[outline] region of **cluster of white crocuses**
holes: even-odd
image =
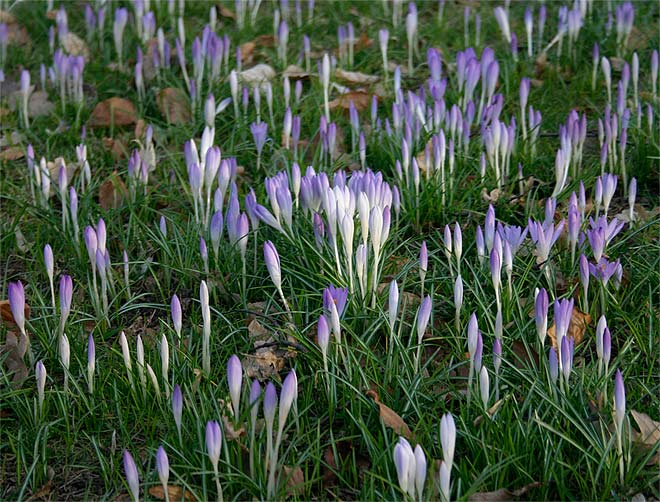
[[[401,436],[394,448],[393,455],[399,486],[404,494],[408,495],[412,501],[425,501],[424,492],[427,476],[427,460],[423,448],[418,443],[413,450],[410,442]],[[438,473],[432,472],[433,482],[443,501],[448,502],[451,496],[451,471],[453,466],[456,438],[456,429],[454,420],[451,414],[447,413],[441,418],[440,427],[440,438],[443,455],[443,459],[440,464]]]
[[[292,408],[297,414],[296,403],[298,392],[298,381],[295,371],[291,370],[283,382],[279,398],[274,384],[270,381],[263,391],[259,380],[252,380],[248,400],[250,437],[249,454],[250,475],[253,479],[261,474],[266,481],[266,499],[275,497],[279,480],[279,453],[287,420]],[[220,421],[210,420],[206,423],[205,434],[206,453],[211,464],[218,502],[223,500],[221,459],[223,439],[223,424],[233,424],[237,426],[242,423],[241,406],[243,383],[243,368],[239,358],[234,354],[227,362],[227,381],[231,405],[231,417]],[[132,497],[136,502],[139,498],[140,486],[139,472],[132,455],[127,448],[123,457],[126,480]],[[156,452],[156,468],[158,476],[167,498],[168,494],[167,484],[170,477],[170,465],[166,449],[161,445]],[[180,385],[175,385],[172,394],[172,406],[173,416],[180,442],[184,401]],[[266,430],[266,446],[257,443],[257,421],[260,407],[262,407]],[[231,465],[232,461],[226,448],[224,463]],[[257,472],[257,465],[263,466],[263,473]],[[277,411],[277,422],[274,421]]]

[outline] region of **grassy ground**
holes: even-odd
[[[214,499],[217,491],[205,441],[206,421],[218,420],[224,432],[219,478],[226,499],[280,498],[374,500],[404,498],[392,454],[404,421],[411,445],[420,444],[429,462],[424,499],[439,499],[438,463],[448,455],[441,447],[440,417],[451,412],[458,431],[451,479],[451,498],[462,499],[501,489],[494,497],[544,499],[658,498],[658,441],[637,436],[640,426],[632,411],[660,420],[658,371],[660,256],[657,213],[660,166],[658,128],[632,112],[625,153],[629,176],[637,179],[637,218],[607,245],[606,256],[622,261],[623,275],[619,289],[610,281],[603,301],[593,276],[586,299],[565,233],[552,248],[550,281],[537,261],[529,236],[514,260],[511,291],[502,272],[502,362],[496,379],[492,351],[496,333],[496,297],[488,265],[479,259],[474,236],[492,202],[499,223],[526,226],[529,218],[543,222],[545,205],[555,186],[554,161],[560,143],[558,131],[573,108],[588,116],[583,165],[558,196],[554,222],[567,218],[568,199],[583,181],[587,196],[587,217],[595,217],[594,186],[601,171],[597,121],[604,118],[607,96],[602,72],[592,90],[592,44],[599,42],[601,56],[617,56],[616,29],[606,31],[607,5],[594,2],[570,57],[566,38],[561,58],[553,45],[544,61],[526,57],[523,3],[510,6],[511,27],[521,42],[515,62],[492,13],[496,4],[484,3],[470,10],[469,44],[479,57],[485,45],[493,48],[500,67],[497,92],[504,96],[501,121],[520,120],[518,89],[523,76],[534,79],[528,103],[543,114],[536,153],[532,153],[518,131],[512,161],[531,182],[521,197],[515,181],[504,186],[501,197],[489,202],[483,195],[497,187],[492,172],[480,180],[481,131],[475,118],[468,151],[457,150],[452,185],[442,204],[443,186],[436,176],[422,180],[419,191],[396,176],[395,161],[402,160],[401,137],[372,129],[368,107],[359,114],[367,144],[366,165],[401,191],[402,213],[392,212],[392,226],[374,282],[380,285],[374,301],[351,292],[341,320],[342,344],[332,337],[327,373],[316,337],[325,286],[349,286],[347,270],[337,270],[330,243],[317,247],[309,214],[294,208],[293,229],[286,235],[262,223],[248,234],[245,280],[241,256],[224,231],[216,257],[208,228],[196,224],[183,144],[193,137],[198,145],[205,126],[201,106],[185,124],[168,124],[156,101],[159,90],[170,86],[187,92],[173,48],[172,67],[148,84],[145,99],[139,101],[132,75],[109,67],[116,59],[111,29],[116,4],[109,4],[102,45],[98,33],[88,42],[91,55],[84,68],[85,104],[61,106],[57,87],[46,88],[56,109],[23,127],[18,111],[0,114],[2,135],[18,132],[21,153],[31,143],[36,159],[76,161],[75,146],[86,144],[92,182],[83,189],[80,171],[69,182],[78,192],[80,229],[104,219],[113,280],[107,316],[94,300],[93,274],[83,239],[62,228],[62,202],[57,191],[44,205],[32,198],[26,158],[0,162],[0,298],[7,298],[9,284],[21,280],[30,309],[27,325],[32,347],[22,358],[28,377],[17,386],[11,373],[15,353],[4,347],[0,391],[0,499],[87,499],[129,497],[122,452],[130,451],[139,471],[141,497],[157,499],[156,449],[162,444],[169,456],[171,493],[179,486],[195,499]],[[259,170],[250,125],[257,119],[251,95],[248,113],[235,118],[232,104],[215,118],[215,144],[241,167],[235,179],[242,211],[244,196],[254,187],[258,202],[271,209],[263,179],[292,168],[293,155],[279,142],[285,111],[277,49],[259,36],[272,34],[274,3],[263,3],[255,26],[238,28],[233,18],[219,16],[218,31],[232,38],[231,69],[236,45],[258,39],[253,63],[270,63],[279,75],[273,80],[274,112]],[[407,68],[406,21],[393,28],[390,3],[317,2],[311,22],[304,4],[301,28],[291,18],[287,60],[297,63],[304,33],[311,37],[313,68],[325,52],[337,50],[336,28],[351,21],[360,36],[351,70],[383,76],[377,30],[390,29],[389,60]],[[80,135],[96,103],[117,95],[136,103],[137,116],[153,126],[156,166],[147,183],[115,208],[102,209],[98,195],[107,180],[128,180],[128,160],[111,154],[106,137],[121,140],[127,149],[140,148],[133,127],[87,127],[84,139]],[[465,48],[462,4],[447,3],[439,24],[436,3],[419,3],[419,43],[414,75],[402,74],[402,90],[417,92],[430,77],[425,51],[432,46],[441,51],[447,110],[460,99],[454,59]],[[575,346],[573,370],[566,385],[549,379],[548,338],[541,350],[534,319],[535,288],[547,288],[550,297],[549,326],[554,322],[552,300],[572,298],[592,320]],[[279,389],[290,369],[296,370],[298,397],[285,426],[274,493],[267,491],[266,435],[261,407],[253,448],[248,395],[252,376]],[[344,137],[341,154],[331,165],[322,158],[318,137],[323,105],[323,86],[314,71],[292,112],[300,117],[305,151],[301,166],[328,173],[359,168],[359,151],[352,149],[349,115],[339,108],[330,113]],[[25,67],[38,87],[40,64],[52,66],[45,3],[21,2],[5,5],[29,34],[32,43],[8,47],[0,111],[9,107],[6,91]],[[658,102],[651,92],[651,51],[658,48],[658,4],[635,3],[634,30],[621,58],[630,63],[634,50],[640,59],[640,95],[658,123]],[[72,358],[65,372],[58,352],[60,309],[53,306],[42,250],[47,243],[53,249],[56,305],[60,275],[73,277],[72,312],[65,326]],[[483,404],[477,379],[468,387],[467,324],[475,312],[483,338],[483,363],[490,376],[490,392]],[[462,229],[464,301],[456,327],[454,299],[456,257],[446,258],[443,229],[456,221]],[[243,361],[241,416],[232,424],[225,364],[233,353]],[[191,43],[204,30],[210,4],[198,2],[185,5],[186,59],[192,76]],[[627,390],[622,453],[618,453],[613,414],[613,379],[620,368]],[[613,339],[608,372],[600,372],[595,340],[596,322],[604,314]],[[202,280],[208,285],[210,301],[210,371],[203,370],[203,318],[199,291]],[[271,240],[279,252],[285,308],[263,260],[263,244]],[[379,94],[378,117],[392,121],[393,84],[390,78],[368,90]],[[70,30],[85,38],[84,3],[64,3]],[[124,58],[133,65],[140,41],[131,17],[124,34]],[[393,333],[388,323],[388,287],[396,279],[402,297]],[[417,307],[427,293],[433,302],[422,345],[417,338]],[[177,433],[169,395],[176,384],[184,393],[181,434]],[[88,335],[92,334],[97,348],[93,393],[87,390]],[[169,43],[176,37],[164,2],[151,2]],[[181,299],[183,314],[182,342],[177,338],[169,309],[173,294]],[[48,371],[43,408],[39,409],[34,367],[40,360]],[[609,211],[610,218],[629,210],[621,177]],[[556,34],[559,4],[549,3],[543,46]],[[226,70],[219,81],[201,92],[215,94],[216,103],[231,95]],[[136,358],[138,336],[160,387],[156,390]],[[124,331],[132,354],[132,371],[126,371],[119,339]],[[418,257],[423,240],[429,249],[428,271],[422,282]],[[17,330],[3,306],[2,340]],[[207,274],[199,248],[200,235],[208,243],[210,267]],[[169,370],[163,378],[162,336],[169,342]],[[425,134],[410,148],[414,157],[421,152],[432,134]],[[480,44],[475,44],[475,12],[481,16]],[[578,250],[593,261],[588,239]],[[128,285],[124,279],[122,252],[129,261]],[[622,73],[613,59],[613,89]],[[360,243],[360,223],[356,218],[354,248]],[[249,473],[250,454],[255,455],[256,473]],[[261,95],[261,115],[267,120],[266,99]],[[267,339],[266,349],[255,349],[259,337]],[[158,229],[161,217],[166,220],[167,236]],[[253,361],[266,350],[267,360],[260,365]],[[631,83],[626,106],[633,102]]]

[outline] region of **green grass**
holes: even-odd
[[[535,288],[546,288],[551,300],[573,297],[584,310],[580,273],[563,235],[550,254],[553,284],[549,284],[528,237],[513,263],[512,295],[503,272],[503,353],[497,407],[492,351],[496,328],[496,300],[487,263],[480,263],[475,242],[476,227],[483,226],[488,203],[481,193],[497,187],[491,170],[480,180],[481,132],[475,118],[468,152],[457,149],[452,186],[443,205],[439,178],[422,179],[419,191],[398,179],[394,165],[401,157],[401,138],[370,129],[369,108],[359,114],[367,142],[366,164],[401,191],[402,207],[383,249],[376,281],[383,288],[374,302],[351,293],[341,321],[341,353],[331,336],[327,374],[317,340],[317,321],[323,313],[322,291],[327,285],[349,286],[337,270],[331,245],[316,246],[310,215],[294,207],[293,228],[287,236],[262,223],[248,234],[245,288],[240,253],[224,233],[215,257],[208,229],[197,226],[182,145],[193,137],[198,145],[205,125],[202,107],[186,124],[169,125],[157,106],[157,90],[167,87],[186,89],[173,48],[172,66],[148,85],[145,101],[139,103],[133,77],[107,68],[116,58],[111,29],[115,4],[108,4],[103,46],[95,34],[84,75],[88,100],[80,110],[68,103],[63,113],[57,88],[47,89],[56,111],[33,120],[25,131],[17,111],[1,115],[0,135],[19,132],[21,149],[32,143],[37,159],[75,161],[75,146],[84,141],[92,172],[91,184],[82,191],[80,172],[71,181],[79,196],[78,218],[81,230],[104,218],[113,277],[107,318],[95,303],[91,268],[83,240],[61,229],[62,205],[57,191],[44,207],[32,199],[26,159],[0,162],[0,299],[7,298],[8,284],[22,280],[31,312],[27,325],[32,347],[24,359],[29,373],[20,386],[13,385],[8,352],[0,347],[0,499],[112,499],[129,497],[122,459],[124,448],[131,452],[140,473],[140,497],[155,499],[148,489],[159,486],[155,451],[163,444],[170,461],[169,484],[187,489],[194,499],[209,500],[217,495],[204,437],[207,422],[230,417],[225,365],[232,353],[240,356],[244,371],[239,438],[223,441],[219,472],[225,499],[267,499],[266,434],[261,406],[256,434],[256,475],[249,474],[250,424],[248,366],[257,353],[252,318],[261,323],[281,368],[260,380],[278,388],[292,368],[298,377],[298,397],[286,424],[278,464],[302,470],[304,483],[292,491],[281,471],[273,498],[372,500],[403,500],[393,459],[398,433],[381,420],[370,389],[411,428],[411,445],[423,447],[429,466],[424,499],[439,500],[440,419],[451,412],[458,428],[450,498],[465,499],[480,492],[529,487],[520,497],[532,499],[629,499],[636,495],[659,498],[657,464],[651,462],[660,444],[641,447],[631,441],[637,426],[629,412],[624,423],[625,475],[621,483],[612,409],[613,374],[623,371],[628,407],[660,421],[658,370],[660,257],[658,214],[627,224],[605,251],[610,260],[620,259],[624,272],[621,288],[608,287],[605,313],[613,342],[608,374],[599,376],[594,327],[602,312],[596,279],[591,277],[588,312],[593,318],[576,350],[569,385],[562,390],[548,378],[548,342],[541,353],[533,315]],[[555,222],[567,216],[568,198],[583,180],[588,198],[587,218],[596,214],[590,203],[600,169],[597,119],[603,119],[607,96],[601,72],[595,91],[591,87],[591,47],[598,41],[601,55],[616,56],[616,32],[606,33],[607,5],[595,3],[579,34],[575,59],[551,49],[544,69],[526,57],[522,4],[511,4],[510,17],[521,47],[515,63],[493,16],[494,4],[484,3],[472,11],[470,44],[474,44],[474,11],[483,19],[477,57],[486,45],[493,48],[500,67],[498,90],[505,98],[500,120],[520,119],[518,91],[521,77],[536,78],[528,102],[544,115],[535,156],[518,137],[511,164],[514,177],[518,162],[534,182],[521,199],[513,179],[494,203],[498,222],[525,227],[529,218],[543,221],[545,201],[553,192],[555,153],[560,146],[558,131],[572,109],[588,115],[588,130],[581,173],[559,194]],[[374,43],[356,50],[353,71],[382,74],[378,28],[390,29],[389,60],[407,67],[406,23],[395,28],[382,3],[317,2],[313,23],[308,23],[305,3],[302,28],[290,22],[288,61],[296,64],[304,33],[312,37],[312,70],[324,52],[337,49],[336,29],[350,21]],[[215,144],[242,169],[235,182],[244,212],[243,198],[253,187],[259,203],[271,209],[262,180],[284,170],[290,173],[294,157],[280,143],[284,104],[276,47],[257,47],[254,61],[273,65],[274,122],[257,173],[255,148],[249,125],[257,118],[251,96],[247,115],[235,119],[232,104],[215,119]],[[97,102],[117,95],[132,101],[144,122],[153,126],[157,164],[147,183],[115,209],[101,209],[98,190],[115,173],[129,185],[127,159],[114,159],[102,140],[123,136],[129,151],[139,147],[132,127],[82,130]],[[442,51],[447,110],[460,99],[455,70],[455,53],[463,48],[463,6],[447,2],[442,23],[436,21],[436,3],[419,3],[419,48],[414,75],[402,76],[402,90],[417,92],[429,76],[425,53],[432,46]],[[349,115],[338,108],[330,114],[344,135],[343,154],[329,166],[316,139],[323,110],[323,87],[314,70],[293,113],[301,116],[304,159],[299,162],[303,176],[308,164],[329,175],[360,161],[358,151],[352,151]],[[9,46],[4,83],[16,81],[25,67],[39,88],[39,64],[51,65],[45,4],[33,2],[4,3],[31,35],[31,45]],[[633,109],[626,152],[629,175],[638,181],[637,203],[649,214],[659,205],[660,150],[657,125],[649,132],[645,115],[639,129]],[[651,93],[650,57],[659,44],[657,4],[635,3],[635,35],[623,57],[630,63],[633,49],[639,54],[641,101],[652,105],[656,125],[660,117]],[[73,306],[65,330],[71,345],[68,391],[63,389],[64,371],[58,353],[59,309],[53,310],[42,249],[50,243],[55,259],[55,295],[61,274],[73,276]],[[474,311],[483,337],[483,363],[490,373],[491,393],[485,408],[476,383],[466,399],[468,367],[466,327]],[[464,234],[461,272],[465,292],[458,333],[454,323],[454,257],[449,264],[444,251],[443,228],[458,221]],[[263,3],[256,25],[239,30],[234,20],[219,16],[218,32],[231,38],[230,68],[237,45],[272,33],[274,3]],[[202,311],[198,292],[203,279],[209,286],[211,317],[211,372],[202,371]],[[192,77],[191,43],[204,28],[210,3],[186,4],[186,59]],[[265,240],[273,241],[281,260],[283,292],[292,311],[289,316],[271,280],[262,255]],[[421,294],[432,296],[433,307],[418,369],[416,317]],[[138,335],[160,386],[157,393],[148,375],[143,388],[135,353]],[[393,334],[389,332],[387,291],[391,280],[397,281],[402,298]],[[124,59],[133,65],[140,41],[131,17],[124,33]],[[393,90],[391,79],[380,86],[378,117],[392,121]],[[65,3],[71,32],[86,37],[82,4]],[[177,432],[168,393],[180,384],[184,401],[181,437]],[[97,345],[94,393],[87,388],[87,339],[91,332]],[[48,372],[43,411],[39,413],[34,365],[41,359]],[[176,293],[183,306],[182,344],[177,339],[170,314],[170,299]],[[168,41],[175,42],[165,3],[151,2]],[[161,377],[160,335],[167,337],[170,350],[168,382]],[[547,4],[546,45],[556,33],[558,4]],[[202,89],[220,101],[231,94],[224,70],[222,81]],[[417,261],[422,240],[429,246],[429,268],[422,285]],[[131,385],[122,357],[120,332],[127,335],[133,365]],[[609,218],[628,208],[620,178]],[[209,247],[210,272],[207,276],[199,250],[200,235]],[[420,154],[432,134],[423,133],[410,152]],[[121,267],[124,249],[129,258],[129,294]],[[17,328],[5,321],[0,326],[0,341]],[[360,222],[356,217],[353,252],[361,241]],[[167,221],[167,237],[158,230],[161,216]],[[268,118],[265,95],[261,95],[261,116]],[[0,109],[9,106],[3,86]],[[613,71],[613,87],[622,74]]]

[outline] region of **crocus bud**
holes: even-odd
[[[414,454],[410,445],[404,438],[401,438],[394,449],[393,456],[399,484],[402,491],[414,498],[415,481],[414,476],[415,459]]]
[[[278,420],[279,434],[283,431],[286,420],[293,402],[297,397],[298,390],[297,387],[297,377],[294,369],[292,369],[283,382],[280,397]]]
[[[449,502],[450,498],[450,469],[447,467],[446,462],[442,461],[440,465],[439,472],[439,478],[440,490],[443,502]]]
[[[614,392],[614,407],[617,430],[621,433],[626,410],[626,400],[625,389],[622,374],[618,368],[615,375]]]
[[[208,374],[210,371],[210,341],[211,327],[210,312],[208,288],[205,281],[201,281],[200,286],[200,300],[203,322],[203,368]]]
[[[240,359],[236,355],[232,355],[229,359],[227,365],[227,381],[232,403],[232,409],[235,421],[238,421],[240,415],[239,413],[240,399],[242,383],[242,367]]]
[[[446,413],[441,419],[440,426],[440,439],[442,448],[443,458],[449,472],[453,465],[456,437],[456,426],[453,417],[450,413]]]
[[[172,296],[171,303],[171,313],[172,321],[176,334],[180,341],[181,337],[182,321],[182,311],[180,302],[178,297],[176,294]]]
[[[549,303],[547,292],[544,288],[541,288],[536,296],[535,303],[535,319],[537,334],[542,345],[543,345],[547,332],[547,318]]]
[[[25,336],[25,295],[23,286],[20,280],[14,283],[9,283],[8,290],[9,303],[13,318],[21,333]]]
[[[417,444],[414,450],[415,468],[415,486],[417,494],[420,499],[423,499],[423,493],[427,472],[427,462],[426,457],[421,446]]]
[[[394,333],[394,327],[396,320],[398,312],[399,302],[399,290],[398,285],[396,280],[393,280],[390,284],[389,290],[388,303],[388,310],[390,331]]]
[[[135,502],[139,501],[139,476],[136,465],[131,454],[126,450],[124,450],[123,457],[123,462],[126,479],[127,483],[129,487],[132,499]]]
[[[460,313],[463,303],[463,281],[461,275],[458,275],[455,282],[454,287],[454,302],[456,311]]]
[[[45,386],[47,374],[46,368],[41,360],[36,363],[35,370],[35,376],[37,384],[38,400],[38,406],[41,414],[43,412],[43,405],[45,394]]]
[[[179,436],[181,436],[182,410],[183,412],[183,401],[182,392],[180,386],[176,384],[173,389],[171,400],[172,409],[174,421],[178,432]]]
[[[421,344],[425,332],[429,321],[432,308],[432,303],[431,298],[428,294],[422,302],[419,308],[417,318],[417,329],[418,343]]]
[[[88,338],[87,357],[87,371],[88,389],[90,394],[94,393],[93,392],[93,388],[95,369],[95,344],[94,339],[91,332]]]
[[[560,352],[561,362],[561,367],[562,373],[564,377],[566,385],[568,385],[570,376],[572,370],[573,352],[573,347],[572,340],[565,336],[561,340],[561,348]]]
[[[428,253],[426,243],[426,241],[423,241],[420,249],[419,260],[419,269],[420,279],[423,284],[425,278],[428,268]]]
[[[637,190],[637,182],[636,178],[632,178],[630,183],[628,192],[629,212],[629,218],[630,222],[634,221],[634,208]]]
[[[270,241],[266,241],[264,244],[264,257],[269,274],[277,290],[281,292],[281,274],[280,259],[274,244]]]
[[[318,322],[317,329],[317,340],[321,350],[324,362],[326,361],[330,335],[330,330],[325,316],[321,315]]]
[[[453,238],[453,246],[454,254],[456,258],[457,264],[460,262],[462,254],[462,233],[460,225],[456,222],[454,227]]]
[[[559,367],[557,353],[554,347],[551,347],[549,351],[549,362],[548,360],[549,367],[549,371],[551,380],[554,384],[557,381],[559,372]]]
[[[156,466],[158,475],[162,486],[165,493],[167,493],[168,488],[167,486],[169,478],[169,462],[168,457],[162,444],[157,450],[156,459]]]
[[[266,387],[264,394],[263,406],[264,418],[266,423],[267,435],[266,461],[266,465],[270,464],[268,460],[273,453],[272,450],[273,446],[272,445],[273,427],[275,414],[275,410],[277,406],[277,392],[272,382],[269,382]]]
[[[53,289],[54,271],[54,259],[52,250],[51,245],[47,244],[44,248],[44,262],[48,277],[51,291],[51,295],[53,296],[53,308],[55,308],[54,295]]]
[[[215,474],[217,474],[218,470],[218,464],[220,456],[222,444],[222,432],[219,425],[216,421],[208,421],[206,427],[206,432],[205,437],[207,453],[211,462]]]
[[[73,289],[73,285],[71,277],[68,275],[63,275],[60,280],[59,290],[60,296],[60,311],[61,313],[60,328],[62,331],[70,313]]]
[[[486,366],[482,366],[480,371],[479,380],[480,392],[482,401],[484,408],[488,408],[488,404],[490,389],[490,384],[489,375]]]
[[[467,330],[468,346],[468,351],[471,357],[473,358],[476,351],[478,334],[479,333],[478,326],[477,318],[475,312],[470,317]]]

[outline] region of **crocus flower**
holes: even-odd
[[[443,502],[449,502],[450,498],[450,478],[451,474],[449,469],[443,460],[440,465],[439,472],[439,479],[440,489],[441,495]]]
[[[60,361],[64,369],[64,384],[63,386],[65,393],[68,389],[68,377],[70,362],[70,346],[69,341],[67,336],[64,332],[60,337],[59,344],[59,351]]]
[[[416,465],[415,456],[412,448],[408,441],[401,437],[394,449],[394,459],[399,485],[402,491],[408,494],[413,500],[415,497],[415,471]]]
[[[51,245],[47,244],[44,248],[44,262],[48,277],[51,294],[52,304],[54,310],[56,308],[55,304],[54,287],[53,283],[54,279],[54,259],[52,250]]]
[[[208,287],[205,281],[201,281],[200,286],[200,300],[203,322],[202,361],[204,372],[210,373],[211,368],[210,361],[210,343],[211,325],[210,312]]]
[[[390,331],[392,334],[394,331],[394,327],[396,320],[398,312],[399,302],[399,290],[398,285],[396,280],[393,280],[390,284],[389,290],[388,303],[388,312]]]
[[[551,380],[554,384],[557,380],[559,372],[559,367],[557,353],[554,347],[550,347],[549,354],[549,371]]]
[[[537,334],[542,345],[543,345],[547,332],[547,318],[549,302],[546,289],[541,288],[536,296],[535,303],[535,319]]]
[[[182,420],[183,400],[181,388],[178,384],[175,384],[172,392],[171,401],[173,416],[179,437],[181,439],[181,426]]]
[[[442,448],[443,458],[449,472],[453,465],[456,437],[456,428],[452,413],[447,413],[442,416],[440,424],[440,439]]]
[[[482,366],[479,377],[479,384],[481,397],[484,408],[488,408],[488,403],[490,391],[490,381],[488,372],[486,366]]]
[[[257,152],[257,170],[260,166],[260,160],[263,147],[266,141],[267,136],[267,132],[268,126],[266,122],[262,122],[258,123],[256,122],[251,124],[250,128],[255,144]]]
[[[278,401],[276,389],[272,382],[269,382],[266,387],[264,394],[263,407],[264,417],[266,424],[267,443],[266,452],[265,465],[267,469],[270,464],[270,459],[273,452],[273,430],[275,411]]]
[[[115,12],[115,18],[113,26],[113,36],[119,63],[119,67],[123,68],[123,34],[128,18],[128,12],[126,8],[118,8]]]
[[[158,476],[164,491],[165,497],[166,502],[169,502],[168,482],[169,478],[169,462],[167,454],[162,444],[157,450],[156,459],[156,465]]]
[[[14,321],[20,330],[21,334],[25,336],[25,292],[21,280],[14,283],[9,283],[8,288],[8,295],[10,307]]]
[[[554,305],[554,317],[556,333],[556,341],[559,352],[560,363],[563,363],[563,358],[561,352],[563,348],[562,342],[563,338],[567,335],[572,315],[574,302],[572,298],[571,299],[555,300]]]
[[[561,370],[564,377],[565,383],[567,387],[572,369],[573,357],[573,352],[574,346],[573,339],[566,336],[561,339],[561,348],[560,352],[561,362]]]
[[[63,275],[60,280],[59,290],[60,298],[60,311],[61,315],[60,320],[60,333],[63,333],[65,325],[70,313],[73,289],[72,278],[68,275]]]
[[[622,428],[626,410],[626,402],[625,389],[622,374],[620,369],[617,369],[615,376],[614,391],[614,401],[615,421],[618,433],[622,434]]]
[[[128,450],[124,450],[123,457],[123,462],[126,479],[127,483],[129,487],[132,499],[135,502],[139,501],[139,476],[136,465],[131,454],[130,454]]]
[[[207,422],[205,439],[207,452],[213,468],[216,485],[218,492],[218,499],[222,501],[222,490],[219,479],[218,470],[218,464],[220,456],[222,444],[222,432],[219,425],[215,420]]]
[[[127,374],[131,387],[134,388],[132,373],[132,365],[130,352],[127,339],[125,333],[122,331],[120,334],[120,344],[122,352],[123,359],[127,372]]]
[[[422,302],[419,308],[416,321],[418,346],[417,357],[417,364],[419,369],[423,337],[428,325],[432,308],[431,296],[427,295]]]
[[[232,403],[232,409],[235,421],[237,422],[240,416],[239,412],[241,388],[242,386],[242,367],[240,359],[236,355],[232,355],[229,359],[227,365],[227,380]]]
[[[29,111],[28,106],[29,98],[31,91],[30,79],[30,75],[29,71],[24,69],[21,73],[20,80],[20,93],[22,101],[22,113],[25,127],[29,130]]]
[[[427,462],[426,457],[421,446],[417,444],[414,450],[415,468],[415,486],[417,494],[420,500],[423,500],[423,495],[424,485],[426,480],[427,470]]]
[[[182,320],[182,314],[181,305],[178,297],[176,294],[172,296],[171,303],[171,313],[172,321],[175,331],[180,342],[181,338]]]
[[[458,275],[455,282],[454,287],[455,320],[456,328],[457,332],[461,331],[460,330],[460,313],[463,303],[463,296],[464,292],[463,281],[461,275]]]
[[[95,363],[95,344],[94,339],[91,332],[88,338],[87,357],[87,370],[88,390],[90,394],[93,394],[94,385]]]
[[[420,279],[423,286],[426,274],[428,270],[428,252],[426,244],[426,241],[423,241],[420,249],[419,258],[419,271]]]
[[[39,413],[43,416],[43,406],[45,394],[45,386],[47,374],[46,368],[40,359],[36,364],[35,369],[35,376],[37,384],[38,401],[38,405]]]
[[[603,257],[595,264],[589,263],[590,273],[606,287],[608,282],[614,275],[618,273],[621,268],[620,260],[612,262]]]

